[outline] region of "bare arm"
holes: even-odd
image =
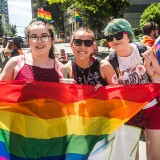
[[[100,69],[101,74],[102,76],[110,86],[112,84],[117,84],[118,82],[116,74],[111,64],[105,59],[103,60],[101,60]]]
[[[144,61],[144,65],[146,69],[148,74],[151,78],[152,82],[156,82],[154,83],[158,82],[159,84],[160,78],[160,67],[158,61],[158,60],[154,54],[152,50],[148,49],[150,50],[147,50],[147,51],[143,53]]]
[[[66,71],[68,74],[68,78],[73,78],[72,73],[72,64],[70,63],[72,63],[70,59],[68,62],[68,63],[65,64],[66,70]]]
[[[0,81],[10,80],[14,80],[15,67],[17,66],[17,61],[15,57],[14,57],[10,59],[7,63],[2,72],[0,77]]]
[[[60,75],[63,77],[65,77],[66,71],[66,69],[65,64],[64,66],[61,62],[57,61],[56,60],[57,67],[55,68],[59,74]]]

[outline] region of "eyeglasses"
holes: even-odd
[[[39,39],[43,42],[47,42],[49,38],[50,37],[52,36],[47,35],[43,35],[39,37],[36,35],[32,35],[28,38],[30,38],[32,42],[37,42]]]
[[[85,43],[83,44],[87,47],[91,47],[93,44],[93,40],[85,40],[77,39],[73,39],[74,45],[77,46],[81,46],[83,41]]]
[[[108,42],[112,42],[114,37],[117,39],[115,40],[121,40],[123,38],[123,34],[129,34],[126,32],[119,32],[116,34],[112,35],[108,35],[105,37]]]

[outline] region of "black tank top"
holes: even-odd
[[[101,77],[100,68],[100,63],[101,59],[97,58],[98,59],[94,59],[92,65],[89,67],[84,69],[79,67],[76,63],[75,60],[73,61],[72,62],[73,77],[75,80],[77,84],[84,84],[93,85],[102,84],[103,86],[107,85],[107,83],[105,79],[103,79],[102,75]]]

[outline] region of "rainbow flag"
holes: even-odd
[[[53,22],[51,15],[51,13],[43,10],[43,8],[39,9],[38,8],[38,12],[37,19],[40,20],[50,23]]]
[[[155,42],[152,48],[158,59],[159,65],[160,63],[160,37],[158,37]]]
[[[80,17],[77,9],[75,9],[75,19],[76,29],[80,28],[81,26],[82,28],[82,19]]]
[[[155,41],[155,39],[154,39],[149,36],[144,35],[142,38],[141,42],[146,45],[152,47]]]
[[[148,102],[154,98],[160,93],[159,88],[159,84],[133,85],[122,86],[122,85],[102,87],[95,91],[93,86],[72,84],[65,84],[46,82],[42,82],[30,81],[26,82],[22,81],[15,81],[10,82],[0,82],[0,152],[0,160],[7,160],[11,159],[16,160],[58,160],[62,159],[67,160],[83,160],[89,158],[90,154],[97,143],[105,139],[106,141],[110,140],[109,136],[145,106]]]

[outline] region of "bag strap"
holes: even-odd
[[[113,51],[109,54],[109,61],[114,69],[117,75],[118,77],[119,75],[119,65],[116,53]],[[134,42],[134,43],[137,47],[141,57],[142,57],[142,53],[144,53],[147,49],[146,45],[143,44],[139,42]]]

